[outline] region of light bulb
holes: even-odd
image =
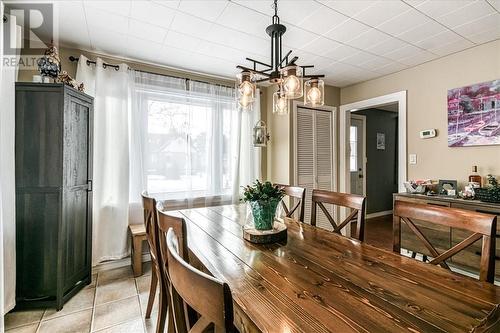
[[[276,105],[276,106],[280,113],[286,111],[287,105],[287,99],[284,97],[280,97],[277,102]]]
[[[242,95],[239,100],[239,103],[243,108],[247,108],[253,101],[253,100],[250,96],[244,95]]]
[[[321,101],[321,92],[319,88],[317,87],[311,87],[307,93],[307,99],[314,105],[319,104]]]
[[[241,94],[245,96],[251,96],[253,93],[253,85],[248,81],[243,81],[240,85],[239,89]]]
[[[291,75],[287,77],[284,82],[284,88],[285,92],[295,93],[299,88],[300,90],[300,81],[297,76],[293,75]]]

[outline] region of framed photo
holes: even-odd
[[[484,82],[449,90],[447,96],[448,120],[448,147],[457,147],[487,145],[500,145],[500,79]]]
[[[457,181],[455,180],[439,180],[438,187],[438,193],[439,195],[455,197],[458,195]]]
[[[385,150],[385,133],[377,133],[377,135],[376,140],[377,140],[376,144],[377,150]]]

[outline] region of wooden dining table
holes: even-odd
[[[227,205],[222,206],[181,210],[172,213],[184,217],[187,223],[188,241],[191,263],[230,285],[234,304],[235,324],[240,332],[452,332],[500,332],[500,287],[465,276],[388,251],[291,219],[284,219],[288,230],[287,242],[264,245],[253,244],[243,239],[242,228],[246,220],[246,205]]]

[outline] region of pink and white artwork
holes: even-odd
[[[484,145],[500,145],[500,79],[458,88],[448,90],[447,100],[448,104],[448,147],[458,147]]]

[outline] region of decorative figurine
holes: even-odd
[[[57,78],[61,70],[60,60],[57,48],[52,44],[47,50],[46,50],[44,54],[37,62],[39,71],[42,76],[46,76],[55,79]]]

